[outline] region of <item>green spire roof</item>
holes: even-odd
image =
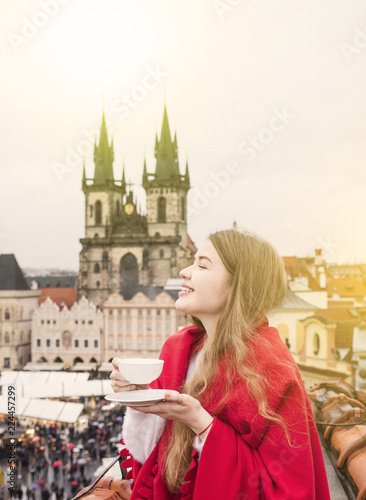
[[[170,179],[173,180],[175,176],[180,176],[177,152],[177,144],[176,139],[172,142],[169,125],[166,107],[165,106],[164,111],[160,140],[159,142],[156,136],[155,152],[155,156],[157,160],[155,178],[156,181],[165,181]]]
[[[94,184],[106,184],[107,182],[114,183],[113,170],[114,153],[113,144],[113,139],[109,146],[108,139],[107,129],[106,125],[104,111],[103,112],[102,122],[100,134],[99,145],[95,144],[94,157],[95,167],[94,180]]]

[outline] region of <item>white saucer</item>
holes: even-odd
[[[125,406],[148,406],[164,400],[164,397],[166,390],[152,389],[142,390],[129,391],[107,394],[105,397],[106,400],[119,403]]]

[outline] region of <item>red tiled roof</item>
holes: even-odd
[[[77,288],[42,288],[41,291],[41,296],[39,299],[39,305],[43,303],[46,299],[48,297],[60,307],[65,304],[69,309],[77,300]]]
[[[342,307],[333,307],[335,308],[324,309],[320,309],[316,311],[316,315],[321,316],[325,318],[338,323],[341,322],[352,322],[357,323],[358,319],[358,316],[353,316],[349,309],[350,308]]]
[[[308,285],[311,290],[320,290],[320,287],[316,279],[312,275],[306,265],[298,263],[298,259],[295,257],[282,257],[287,275],[292,279],[303,277],[308,278]]]
[[[366,297],[366,285],[360,280],[356,278],[334,278],[328,280],[327,287],[327,292],[330,297],[335,293],[341,297]]]

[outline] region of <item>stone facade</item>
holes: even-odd
[[[102,362],[102,345],[103,315],[101,310],[91,303],[84,296],[69,309],[65,307],[61,308],[48,297],[34,312],[32,326],[32,364],[53,364],[58,363],[60,367],[71,368],[77,363],[96,364]]]

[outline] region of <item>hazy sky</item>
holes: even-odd
[[[315,247],[322,247],[328,261],[366,261],[366,3],[362,0],[78,0],[3,0],[0,5],[1,57],[0,99],[1,147],[0,194],[0,253],[15,253],[20,266],[78,268],[79,238],[84,236],[84,196],[81,190],[82,163],[84,156],[88,177],[93,175],[92,143],[101,123],[104,89],[105,115],[115,147],[114,177],[120,179],[124,160],[127,179],[140,184],[145,153],[149,172],[155,170],[154,147],[156,130],[160,135],[166,85],[166,102],[172,133],[177,132],[181,173],[188,157],[192,186],[189,198],[189,234],[198,246],[212,230],[231,226],[234,218],[239,225],[267,237],[283,255],[312,255]],[[143,189],[137,190],[143,203]]]

